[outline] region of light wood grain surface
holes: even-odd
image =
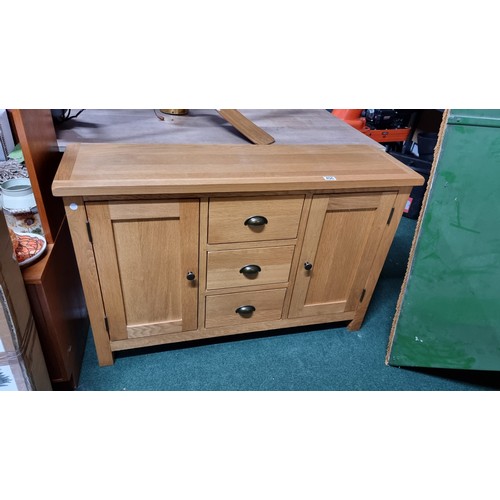
[[[124,340],[129,338],[195,329],[197,325],[196,316],[198,291],[196,285],[185,278],[188,271],[198,275],[198,215],[199,209],[197,200],[176,200],[159,203],[132,203],[126,204],[109,202],[87,203],[87,209],[93,238],[96,261],[102,282],[102,295],[110,326],[109,331],[111,340]]]
[[[396,193],[386,193],[349,195],[334,195],[335,202],[327,195],[318,195],[313,198],[309,220],[301,255],[301,263],[309,262],[313,265],[311,270],[299,267],[291,303],[290,316],[295,317],[311,316],[352,311],[356,308],[385,224],[396,197]]]
[[[242,113],[235,109],[217,109],[218,113],[253,144],[269,145],[275,142],[275,139],[261,128],[257,126],[254,122],[243,115]]]
[[[304,197],[302,196],[257,197],[220,198],[211,198],[209,206],[209,217],[208,244],[259,241],[279,239],[289,239],[296,238]],[[266,217],[267,223],[263,225],[255,227],[245,224],[245,221],[254,216]]]
[[[370,146],[362,145],[209,145],[82,144],[69,146],[64,154],[73,157],[72,149],[78,147],[79,151],[74,162],[62,161],[51,188],[56,196],[101,195],[108,196],[154,194],[188,194],[249,192],[341,189],[420,185],[424,182],[423,178],[388,154]]]
[[[206,298],[206,317],[205,328],[211,328],[225,326],[248,324],[276,320],[280,320],[282,316],[282,310],[286,289],[280,289],[224,294],[211,296]],[[240,315],[235,311],[242,306],[251,306],[255,307],[255,311],[248,315]]]
[[[208,252],[207,289],[216,289],[275,283],[282,283],[287,284],[289,277],[294,246],[256,248],[233,250],[212,251]],[[251,274],[240,271],[245,267],[249,265],[257,266],[261,270]]]
[[[106,315],[102,301],[100,283],[94,254],[94,250],[89,238],[86,225],[87,217],[85,206],[81,198],[68,198],[64,200],[65,202],[65,208],[80,274],[87,307],[92,327],[92,331],[100,366],[113,364],[113,359],[110,346],[108,333],[105,324],[105,317]]]

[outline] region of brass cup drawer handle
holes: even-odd
[[[256,309],[254,306],[250,305],[245,305],[237,308],[235,311],[237,313],[241,316],[250,316]]]
[[[247,265],[241,268],[239,272],[243,274],[247,277],[249,278],[253,278],[257,276],[260,271],[261,273],[261,267],[257,265],[251,264],[252,265]]]
[[[245,220],[244,225],[249,226],[256,227],[263,226],[267,224],[268,224],[268,220],[265,216],[256,215],[250,217]]]

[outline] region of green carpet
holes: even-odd
[[[91,333],[86,348],[78,390],[85,391],[352,391],[376,391],[435,390],[452,391],[493,390],[499,387],[499,373],[430,369],[411,369],[386,366],[384,361],[389,335],[415,229],[416,221],[403,217],[396,234],[362,327],[358,332],[350,332],[344,325],[334,326],[330,325],[305,327],[253,334],[240,335],[213,340],[192,342],[116,353],[114,366],[99,368]]]

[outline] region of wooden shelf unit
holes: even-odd
[[[46,253],[39,261],[23,269],[22,273],[53,389],[70,390],[77,388],[89,325],[89,320],[73,248],[65,215],[63,202],[51,194],[51,185],[61,158],[50,110],[24,110],[14,109],[9,111],[15,134],[21,146],[48,247]]]

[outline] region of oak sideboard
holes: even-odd
[[[113,364],[113,351],[198,339],[306,325],[348,321],[350,330],[359,330],[412,187],[424,183],[422,177],[378,148],[367,145],[208,145],[75,143],[67,146],[52,185],[53,195],[63,197],[100,366]]]

